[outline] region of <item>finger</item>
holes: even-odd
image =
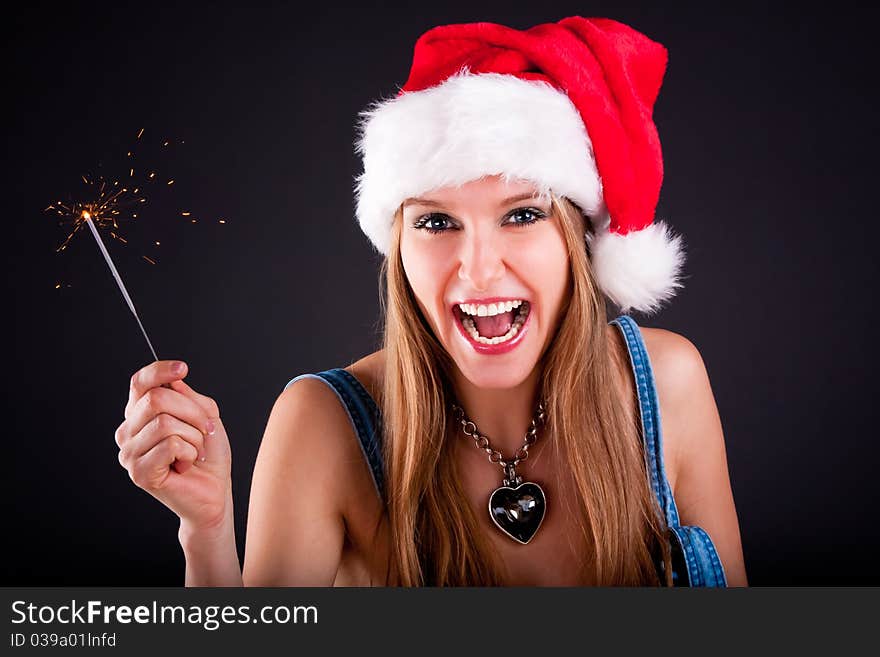
[[[164,360],[151,363],[138,370],[130,379],[128,404],[126,406],[126,414],[141,396],[148,390],[154,387],[170,384],[172,379],[185,377],[189,371],[186,362],[173,360]]]
[[[217,403],[210,397],[201,394],[197,392],[183,381],[178,380],[171,384],[174,390],[178,391],[199,404],[207,413],[209,420],[213,425],[214,431],[205,436],[204,451],[200,450],[200,460],[206,460],[212,464],[222,462],[227,456],[229,449],[227,440],[217,440],[217,431],[221,431],[221,435],[225,434],[225,430]]]
[[[146,490],[157,490],[161,488],[169,476],[171,466],[176,462],[180,463],[186,469],[192,466],[197,454],[195,448],[180,437],[172,436],[160,442],[145,454],[133,462],[129,472],[132,481],[138,486]]]
[[[195,461],[183,460],[173,460],[173,462],[170,467],[175,470],[179,474],[184,474],[191,468],[195,467],[196,463]]]
[[[179,392],[196,402],[205,412],[209,419],[215,419],[220,417],[219,408],[216,402],[213,398],[200,394],[185,382],[181,380],[176,380],[170,383],[172,389]]]
[[[135,404],[128,420],[127,419],[129,435],[135,435],[159,414],[164,413],[171,415],[190,425],[203,434],[207,433],[208,416],[199,405],[191,399],[174,390],[159,387],[148,390]]]
[[[188,372],[188,365],[182,361],[166,360],[150,363],[134,373],[130,380],[128,402],[125,409],[125,415],[126,419],[136,403],[148,390],[165,384],[169,384],[174,380],[184,378]]]
[[[127,421],[123,421],[114,433],[114,439],[118,447],[122,448],[125,443],[129,438]]]
[[[177,435],[195,447],[198,453],[197,458],[201,459],[205,454],[204,435],[192,426],[171,415],[165,413],[161,413],[154,418],[137,434],[124,442],[122,449],[127,452],[126,458],[135,460],[143,455],[164,439]]]

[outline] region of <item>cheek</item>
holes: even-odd
[[[404,236],[401,241],[401,258],[405,274],[412,289],[424,312],[426,308],[433,310],[438,304],[443,305],[443,295],[448,275],[448,264],[452,260],[436,245],[430,245],[419,239],[408,239]]]
[[[422,299],[425,294],[425,286],[430,283],[430,277],[428,274],[430,268],[425,255],[419,247],[410,240],[404,239],[401,240],[401,260],[406,277],[417,298]]]
[[[561,235],[554,232],[546,235],[543,239],[535,240],[520,250],[518,258],[520,271],[525,272],[526,279],[549,311],[559,302],[567,289],[570,276],[570,266],[567,248]]]

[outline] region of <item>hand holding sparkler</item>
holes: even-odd
[[[88,226],[131,312],[135,318],[155,361],[136,372],[131,379],[124,420],[115,433],[120,462],[136,485],[148,492],[181,518],[179,537],[187,555],[186,584],[241,585],[242,579],[235,541],[231,476],[231,449],[214,400],[195,391],[183,381],[188,369],[184,362],[160,361],[117,269],[99,233],[99,228],[105,228],[114,239],[127,243],[116,231],[125,206],[146,203],[141,186],[134,183],[135,169],[133,163],[128,172],[131,185],[83,176],[82,181],[97,194],[88,202],[56,202],[45,209],[72,223],[72,228],[58,251],[64,251],[80,228]],[[155,172],[150,171],[146,184],[155,179]],[[154,265],[154,260],[144,255],[144,259]],[[139,215],[132,211],[130,217],[134,220]],[[138,141],[144,133],[142,128],[137,137]],[[164,186],[174,184],[171,178]]]
[[[227,435],[219,416],[219,408],[214,400],[195,391],[182,380],[187,374],[187,364],[176,361],[158,361],[149,364],[134,374],[130,382],[129,397],[124,413],[125,420],[116,431],[115,438],[120,449],[119,460],[136,485],[152,495],[181,518],[181,525],[197,531],[205,530],[232,531],[231,451]]]
[[[102,182],[96,202],[69,206],[59,203],[49,208],[74,217],[74,227],[62,248],[66,248],[71,238],[83,224],[88,227],[146,341],[155,362],[143,368],[133,376],[125,415],[126,419],[116,432],[116,441],[120,448],[120,460],[136,484],[154,496],[185,520],[197,526],[214,524],[228,512],[231,517],[231,496],[227,504],[226,491],[231,490],[230,475],[231,456],[228,440],[219,419],[219,411],[214,400],[198,393],[182,381],[187,369],[185,363],[160,361],[120,275],[101,237],[96,224],[115,226],[121,199],[128,190],[125,186],[114,192]],[[204,438],[220,432],[211,442],[210,450]]]

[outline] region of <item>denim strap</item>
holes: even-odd
[[[325,382],[335,393],[346,410],[359,441],[363,454],[366,459],[379,497],[383,499],[384,478],[380,443],[381,429],[380,412],[374,400],[355,377],[342,368],[335,368],[314,374],[303,374],[292,379],[285,387],[302,378],[316,378]]]
[[[663,461],[661,421],[657,394],[653,374],[647,352],[639,327],[633,319],[626,315],[622,315],[611,322],[619,327],[624,337],[628,350],[638,394],[646,463],[655,495],[669,527],[679,527],[679,516],[666,475]]]

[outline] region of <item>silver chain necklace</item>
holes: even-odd
[[[489,497],[488,507],[490,519],[505,535],[521,544],[527,544],[537,532],[544,518],[546,509],[546,497],[540,485],[531,481],[523,482],[522,477],[517,475],[515,467],[528,458],[530,446],[536,442],[538,426],[544,424],[546,418],[544,404],[540,402],[524,439],[524,444],[518,449],[511,460],[505,459],[501,452],[491,447],[488,437],[480,434],[474,422],[467,418],[462,408],[455,404],[452,405],[454,417],[460,422],[463,433],[474,440],[476,447],[486,452],[490,462],[500,465],[504,471],[502,486],[494,490]]]

